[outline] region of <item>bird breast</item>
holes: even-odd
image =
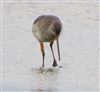
[[[47,29],[42,29],[38,26],[40,25],[34,24],[32,29],[33,33],[34,36],[40,41],[44,42],[48,42],[55,39],[55,34],[53,30],[52,31],[53,27],[51,24]]]

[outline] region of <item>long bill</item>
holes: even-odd
[[[58,52],[59,62],[60,60],[60,52],[59,45],[59,41],[57,37],[57,46]]]

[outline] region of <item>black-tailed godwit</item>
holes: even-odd
[[[52,53],[54,61],[53,62],[53,66],[57,66],[57,62],[54,55],[53,48],[53,44],[56,39],[58,51],[59,60],[60,60],[60,56],[59,43],[59,36],[62,28],[62,24],[60,20],[57,16],[51,15],[43,15],[38,17],[37,18],[33,23],[32,30],[32,31],[34,35],[37,39],[39,41],[42,54],[43,60],[42,67],[44,67],[44,61],[45,55],[44,46],[44,42],[50,42],[50,46]]]

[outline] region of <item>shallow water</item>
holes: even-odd
[[[2,44],[3,46],[2,51],[3,49],[2,72],[2,88],[3,92],[14,92],[18,91],[24,92],[22,91],[31,92],[65,92],[69,91],[73,92],[74,91],[79,92],[83,91],[84,92],[97,92],[98,90],[98,67],[99,63],[98,56],[98,22],[100,21],[98,17],[99,17],[98,11],[98,2],[65,2],[59,3],[55,2],[44,2],[46,3],[40,2],[3,2],[3,8],[2,15],[3,19],[2,26],[3,30],[2,31],[3,42]],[[53,47],[54,47],[55,56],[57,60],[59,66],[57,67],[52,67],[53,60],[49,45],[48,43],[45,43],[45,50],[46,54],[45,61],[45,67],[41,68],[42,63],[42,59],[38,41],[33,37],[32,32],[32,24],[35,18],[42,14],[51,14],[59,16],[62,22],[63,26],[62,32],[59,40],[60,40],[61,61],[58,61],[58,57],[57,53],[56,42]]]

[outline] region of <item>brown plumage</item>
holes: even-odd
[[[57,66],[57,63],[53,52],[53,48],[52,48],[54,40],[58,41],[57,42],[58,51],[59,59],[60,61],[60,54],[59,47],[59,43],[58,39],[62,28],[62,25],[60,19],[58,17],[51,15],[44,15],[37,17],[37,18],[33,23],[32,31],[34,35],[40,43],[41,50],[43,58],[43,62],[42,66],[44,67],[44,60],[45,54],[43,42],[50,42],[50,45],[54,61],[53,64],[53,66]]]

